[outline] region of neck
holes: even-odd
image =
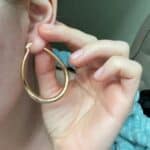
[[[45,150],[49,149],[49,143],[41,117],[40,106],[35,103],[28,97],[23,88],[22,82],[20,78],[20,64],[22,60],[24,53],[24,49],[25,41],[27,41],[27,35],[29,27],[29,21],[28,14],[20,5],[17,7],[10,5],[5,1],[1,3],[0,10],[0,28],[0,44],[0,103],[1,101],[0,108],[0,149],[7,150],[18,150],[22,149],[27,150],[40,149]]]
[[[0,128],[0,145],[1,149],[5,149],[18,150],[23,149],[28,150],[37,149],[41,149],[48,150],[50,147],[51,146],[48,139],[48,136],[44,127],[42,119],[40,110],[40,106],[32,101],[33,100],[29,99],[25,92],[23,92],[20,98],[20,99],[16,105],[9,114],[3,123],[1,123]]]
[[[0,109],[0,148],[10,150],[8,149],[14,150],[18,150],[22,149],[26,150],[41,149],[46,150],[50,149],[50,143],[47,136],[42,119],[39,105],[31,100],[24,90],[22,82],[20,78],[20,64],[24,53],[22,49],[18,47],[20,54],[16,52],[17,56],[18,57],[14,56],[15,53],[12,49],[11,53],[7,53],[7,51],[2,52],[2,56],[4,56],[0,58],[1,73],[0,78],[0,98],[1,102]],[[29,76],[32,77],[33,75],[33,69],[29,68],[28,72],[30,73]],[[29,63],[31,67],[31,62],[29,62]],[[31,79],[31,80],[33,84],[33,80]]]

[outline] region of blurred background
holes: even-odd
[[[150,0],[57,0],[59,1],[58,14],[58,20],[63,22],[67,24],[80,29],[88,33],[96,35],[99,39],[105,39],[105,38],[117,40],[122,40],[126,41],[131,45],[140,27],[150,12]]]

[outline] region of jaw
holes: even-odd
[[[24,54],[24,47],[27,35],[28,26],[29,22],[27,17],[27,13],[24,11],[21,12],[19,8],[18,9],[13,7],[9,4],[5,2],[0,2],[0,99],[1,103],[0,108],[0,118],[1,118],[0,122],[2,121],[15,106],[22,93],[23,89],[22,84],[20,78],[20,72],[19,74],[21,60]]]

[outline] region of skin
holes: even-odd
[[[1,101],[0,110],[0,145],[1,149],[14,150],[28,150],[39,149],[46,150],[50,149],[59,150],[88,150],[109,149],[130,111],[131,110],[134,96],[138,88],[142,70],[141,65],[136,62],[129,59],[129,47],[127,43],[121,41],[99,40],[93,36],[78,30],[74,29],[56,21],[56,16],[57,4],[56,0],[49,1],[43,0],[34,1],[27,5],[26,1],[17,5],[3,0],[0,3],[0,49],[1,47],[0,64],[1,71],[0,80],[0,97]],[[47,46],[48,43],[59,42],[65,43],[73,53],[69,61],[77,67],[77,72],[69,83],[69,87],[66,94],[58,102],[45,105],[39,105],[33,102],[28,96],[24,90],[19,74],[20,63],[24,54],[25,42],[33,42],[31,50],[35,57],[35,69],[41,96],[45,97],[49,97],[53,96],[62,89],[62,85],[56,79],[55,74],[54,59],[46,55],[42,50],[46,45],[49,49],[52,46]]]

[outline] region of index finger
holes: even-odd
[[[41,37],[45,40],[49,42],[60,42],[64,43],[73,51],[77,49],[81,48],[86,45],[92,42],[97,40],[97,38],[96,37],[89,34],[83,32],[77,29],[66,26],[68,25],[60,24],[61,23],[53,25],[47,24],[42,24],[39,28],[39,33]]]

